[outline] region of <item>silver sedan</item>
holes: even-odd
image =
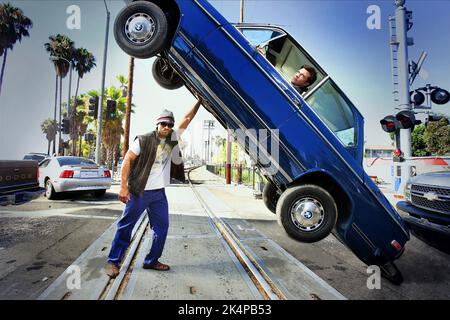
[[[50,157],[41,162],[39,166],[39,184],[46,189],[45,195],[49,199],[54,199],[57,193],[78,191],[87,192],[92,192],[95,197],[102,197],[111,186],[112,180],[110,171],[101,167],[91,160],[82,157],[64,156],[58,157]]]

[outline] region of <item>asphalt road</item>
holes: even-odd
[[[387,300],[403,300],[416,299],[433,300],[450,300],[450,255],[434,248],[412,235],[404,254],[396,263],[403,275],[404,281],[402,285],[398,286],[392,284],[382,277],[380,289],[369,289],[367,285],[369,277],[373,273],[368,273],[367,266],[363,263],[346,247],[332,235],[319,242],[311,244],[301,243],[290,239],[281,227],[277,224],[275,215],[266,209],[260,200],[254,200],[251,196],[251,192],[242,191],[237,192],[231,188],[225,188],[218,186],[212,186],[208,189],[218,198],[234,209],[237,217],[242,217],[266,236],[274,241],[346,297],[352,300],[364,300],[368,299]]]
[[[21,206],[0,207],[0,299],[35,299],[121,215],[123,206],[117,201],[117,194],[110,190],[101,201],[88,195],[78,195],[68,196],[52,201],[42,198]],[[450,299],[450,255],[431,247],[413,236],[403,256],[396,263],[402,272],[405,280],[401,286],[396,286],[381,278],[381,289],[368,289],[367,284],[368,277],[367,268],[352,252],[331,235],[318,243],[310,244],[303,244],[290,239],[278,225],[275,216],[266,209],[261,200],[255,200],[250,189],[243,187],[225,187],[216,180],[198,176],[196,185],[208,188],[209,192],[232,209],[229,221],[235,219],[244,220],[260,232],[274,241],[311,270],[349,299],[380,299],[384,300],[413,299]]]
[[[121,207],[118,203],[116,193],[107,193],[104,198],[100,200],[87,195],[72,195],[61,197],[54,201],[50,201],[43,197],[24,205],[16,206],[0,207],[0,299],[35,299],[46,288],[96,239],[121,215],[122,211]]]

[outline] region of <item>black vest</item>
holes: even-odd
[[[144,192],[145,187],[156,157],[157,150],[160,140],[155,130],[153,132],[136,137],[135,140],[139,138],[139,142],[141,150],[140,154],[132,165],[128,179],[128,188],[131,193],[141,197]],[[172,134],[167,137],[167,142],[171,148],[172,152],[172,158],[170,172],[171,177],[184,183],[185,181],[184,166],[177,139],[172,140]]]

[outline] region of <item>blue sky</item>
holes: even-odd
[[[368,145],[387,145],[391,142],[379,125],[379,120],[389,114],[395,114],[391,83],[388,18],[395,10],[394,1],[285,1],[245,0],[245,22],[271,23],[284,26],[324,68],[330,74],[363,114],[366,122],[366,140]],[[22,158],[26,152],[46,152],[46,140],[40,129],[40,122],[53,115],[55,72],[43,47],[49,35],[65,34],[74,40],[77,47],[85,47],[97,57],[97,67],[80,82],[80,92],[100,88],[106,16],[103,1],[10,1],[13,5],[21,8],[34,23],[30,38],[26,38],[9,53],[0,102],[0,159]],[[408,35],[415,39],[415,45],[409,49],[410,59],[417,60],[422,50],[427,51],[429,56],[424,65],[429,79],[417,78],[414,87],[424,86],[427,82],[450,90],[450,1],[417,1],[407,0],[406,5],[413,13],[414,26]],[[152,130],[154,120],[164,107],[174,111],[176,118],[182,117],[196,101],[185,88],[174,91],[167,91],[159,87],[151,77],[152,60],[136,60],[134,102],[138,106],[132,118],[131,136]],[[119,74],[128,75],[128,58],[116,44],[112,32],[114,18],[125,2],[116,0],[108,1],[111,17],[106,85],[119,85],[115,78]],[[239,18],[239,0],[216,0],[211,2],[230,22],[237,22]],[[81,30],[70,30],[66,27],[67,7],[74,4],[81,8]],[[209,114],[202,109],[186,135],[185,139],[199,141],[202,134],[202,121],[209,118]],[[365,24],[369,15],[365,12],[370,5],[378,5],[381,10],[381,30],[369,30]],[[450,114],[449,104],[445,106],[435,107],[434,111]],[[64,79],[63,101],[67,101],[68,80]]]

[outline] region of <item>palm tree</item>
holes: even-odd
[[[21,9],[12,6],[8,3],[0,5],[0,56],[4,55],[3,56],[3,61],[1,70],[0,75],[0,95],[6,63],[8,49],[12,50],[14,45],[17,41],[21,42],[22,37],[28,37],[29,33],[28,31],[32,26],[32,21],[27,17],[23,13]]]
[[[94,55],[84,48],[80,48],[75,50],[74,57],[74,67],[77,72],[78,76],[77,85],[75,95],[75,99],[77,98],[78,94],[80,79],[82,79],[84,75],[88,73],[96,66],[95,59]]]
[[[64,35],[58,34],[59,35],[49,37],[50,42],[44,44],[45,49],[50,55],[50,59],[53,63],[55,68],[56,74],[56,85],[55,100],[54,119],[56,123],[57,98],[58,90],[58,78],[59,76],[60,104],[60,112],[59,114],[61,119],[62,93],[62,79],[66,76],[70,69],[75,49],[74,47],[74,43],[71,39]],[[56,153],[55,146],[55,141],[53,147],[53,153]],[[59,135],[61,140],[61,133],[60,135]]]
[[[113,166],[115,161],[116,148],[120,146],[121,138],[124,131],[122,125],[125,117],[126,109],[127,98],[123,97],[123,91],[112,86],[106,90],[106,99],[116,101],[117,110],[117,114],[116,119],[112,120],[106,120],[106,116],[103,126],[102,140],[106,149],[107,162],[111,170]]]
[[[120,87],[123,91],[123,96],[126,97],[128,96],[128,79],[123,75],[119,75],[115,78],[119,81],[120,85]]]
[[[46,137],[48,141],[48,150],[47,154],[50,154],[50,144],[53,139],[54,139],[53,136],[55,135],[56,131],[56,124],[53,119],[49,118],[48,118],[41,123],[41,129],[43,134],[46,134]]]

